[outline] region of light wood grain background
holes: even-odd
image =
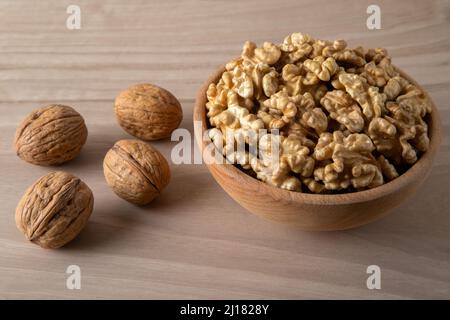
[[[450,298],[450,198],[447,193],[450,180],[450,1],[327,1],[323,0],[181,1],[119,1],[33,1],[1,0],[0,8],[0,298],[348,298]],[[345,38],[353,45],[388,47],[395,63],[420,82],[430,93],[441,113],[444,139],[431,175],[415,196],[382,220],[351,231],[327,233],[301,232],[293,228],[264,221],[248,213],[227,196],[215,182],[203,165],[172,165],[173,180],[167,190],[150,207],[138,208],[118,198],[108,189],[102,174],[102,160],[106,151],[116,140],[129,137],[116,123],[112,109],[113,99],[119,91],[134,83],[151,82],[169,89],[181,100],[184,112],[182,127],[192,130],[191,119],[195,93],[201,83],[216,66],[239,53],[242,44],[247,38],[259,43],[265,40],[279,42],[292,31],[301,31],[326,39]],[[88,141],[79,158],[58,168],[76,174],[91,187],[95,195],[95,210],[87,227],[73,243],[59,250],[45,250],[27,242],[14,225],[15,206],[26,188],[39,177],[54,169],[30,165],[18,159],[11,148],[15,128],[25,115],[34,108],[55,102],[72,105],[85,117],[89,131]],[[382,9],[382,30],[369,31],[366,27],[366,7],[376,2]],[[66,8],[70,3],[81,6],[82,28],[74,31],[66,30]],[[73,264],[80,265],[82,274],[82,290],[66,290],[66,267]],[[366,267],[373,264],[380,265],[382,272],[382,290],[366,289]],[[174,142],[162,141],[154,144],[169,158]]]

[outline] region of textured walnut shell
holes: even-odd
[[[179,102],[171,93],[164,89],[150,84],[138,84],[130,87],[118,95],[115,101],[115,111],[118,122],[123,129],[133,136],[146,140],[155,140],[170,137],[171,133],[179,126],[183,116],[181,106]]]
[[[118,196],[132,203],[139,205],[143,205],[147,204],[157,197],[168,184],[170,180],[170,169],[166,160],[160,152],[150,145],[144,142],[136,140],[119,140],[107,153],[103,163],[104,173],[107,183]]]
[[[51,105],[35,110],[26,117],[16,131],[15,142],[15,147],[17,155],[22,159],[28,162],[39,165],[57,165],[71,160],[77,156],[86,141],[88,132],[83,117],[71,107],[62,105]]]
[[[65,245],[76,237],[85,226],[91,214],[93,207],[93,196],[92,192],[87,185],[78,178],[70,174],[59,171],[57,172],[52,172],[42,177],[31,186],[27,190],[21,199],[16,209],[15,219],[17,227],[25,234],[26,238],[44,248],[58,248]]]

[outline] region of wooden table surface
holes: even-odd
[[[450,1],[376,1],[381,9],[382,30],[368,30],[366,7],[374,1],[275,0],[227,1],[137,1],[33,1],[1,0],[0,8],[0,298],[257,298],[450,298],[450,199],[447,188],[450,182]],[[323,233],[302,232],[290,227],[261,220],[240,207],[216,184],[204,165],[171,165],[172,181],[163,194],[148,207],[139,208],[119,199],[108,189],[102,173],[102,161],[105,153],[116,140],[129,137],[116,123],[112,107],[114,98],[119,91],[134,83],[151,82],[169,89],[180,99],[184,112],[182,127],[192,131],[192,110],[196,90],[216,66],[239,54],[244,40],[279,42],[292,31],[301,31],[325,39],[345,38],[352,46],[387,47],[396,63],[426,88],[440,110],[444,136],[432,173],[415,196],[382,220],[350,231]],[[27,242],[14,224],[15,206],[26,188],[39,177],[55,169],[31,165],[17,158],[11,146],[15,128],[30,110],[51,103],[61,103],[73,106],[85,117],[90,137],[77,160],[56,168],[76,174],[91,187],[95,196],[95,208],[89,224],[76,240],[60,250],[45,250]],[[66,7],[75,3],[81,7],[81,30],[66,29]],[[81,267],[81,290],[68,290],[66,269],[70,264]],[[381,290],[368,290],[366,267],[377,264],[381,269]],[[154,143],[168,158],[175,142],[161,141]]]

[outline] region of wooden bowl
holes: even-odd
[[[430,147],[413,166],[399,177],[381,186],[368,190],[343,194],[323,195],[294,192],[271,186],[248,175],[231,164],[207,164],[213,162],[211,154],[203,151],[211,142],[202,140],[203,132],[208,128],[206,116],[206,92],[210,83],[218,81],[226,68],[222,65],[208,79],[199,90],[197,96],[193,114],[195,136],[208,169],[219,184],[232,198],[249,211],[261,217],[271,220],[295,225],[304,230],[320,231],[343,230],[363,225],[376,220],[386,215],[389,211],[403,202],[407,197],[411,196],[428,175],[441,140],[441,130],[438,112],[433,102],[431,115],[428,122],[429,126]],[[413,79],[397,68],[400,74],[425,92]],[[195,121],[201,121],[201,126],[195,125]]]

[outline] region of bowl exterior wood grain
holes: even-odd
[[[328,195],[308,194],[289,191],[270,186],[246,174],[231,164],[213,164],[212,154],[201,152],[209,170],[217,182],[232,198],[249,211],[261,217],[271,220],[295,225],[304,230],[321,231],[343,230],[360,226],[376,220],[386,215],[392,209],[399,205],[408,197],[412,195],[428,175],[441,140],[441,133],[440,120],[437,109],[429,96],[432,106],[432,110],[429,123],[430,148],[409,170],[394,180],[376,188],[352,193]],[[196,139],[202,151],[212,142],[207,139],[203,139],[203,132],[208,128],[206,116],[206,91],[210,83],[218,81],[226,67],[222,66],[211,75],[198,92],[193,116],[194,122],[201,121],[202,127],[194,125]],[[421,89],[428,95],[425,90],[401,70],[397,69],[402,76]]]

